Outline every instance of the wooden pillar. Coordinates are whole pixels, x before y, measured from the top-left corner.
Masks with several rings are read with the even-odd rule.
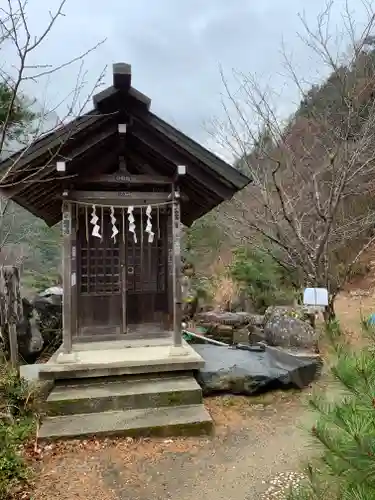
[[[180,208],[179,191],[173,188],[172,222],[172,247],[173,251],[172,258],[173,286],[173,344],[176,348],[182,345],[182,298],[181,275],[181,239]]]
[[[72,290],[71,286],[72,276],[72,209],[71,204],[67,201],[63,201],[62,212],[62,224],[63,246],[62,266],[63,282],[63,354],[70,354],[72,350]]]
[[[10,352],[10,361],[12,368],[13,368],[17,370],[19,369],[19,357],[18,344],[17,329],[17,325],[15,322],[12,322],[8,323],[8,332]]]
[[[168,296],[168,330],[173,332],[174,326],[174,271],[173,230],[173,204],[167,211],[166,222],[167,226],[166,245],[167,250],[166,255],[166,267],[167,271],[166,276],[166,288]]]
[[[23,313],[23,307],[20,288],[20,277],[18,268],[11,266],[2,266],[0,268],[0,292],[1,296],[0,305],[0,333],[4,335],[4,329],[7,329],[10,352],[10,360],[12,367],[18,371],[19,369],[19,357],[18,346],[17,325],[22,321]],[[0,363],[3,361],[0,358]]]
[[[71,288],[71,335],[72,339],[77,336],[77,310],[78,302],[77,281],[77,241],[78,215],[77,206],[71,205],[71,211],[70,209],[72,223],[71,224],[71,278],[70,282]]]
[[[176,174],[175,182],[172,189],[172,198],[173,202],[172,209],[172,252],[173,296],[173,343],[174,347],[178,347],[182,346],[182,298],[181,253],[181,223],[180,202],[179,177],[186,174],[186,166],[178,166]]]

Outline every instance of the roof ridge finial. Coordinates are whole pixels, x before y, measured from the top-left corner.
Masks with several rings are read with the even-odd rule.
[[[126,63],[119,62],[113,64],[113,85],[115,89],[123,91],[128,92],[131,86],[131,65]]]

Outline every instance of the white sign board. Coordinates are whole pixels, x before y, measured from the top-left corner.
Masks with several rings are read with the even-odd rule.
[[[303,301],[304,305],[309,306],[314,306],[323,307],[328,306],[328,290],[324,288],[307,288],[304,290]]]

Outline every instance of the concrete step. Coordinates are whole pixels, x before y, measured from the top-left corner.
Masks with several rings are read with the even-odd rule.
[[[184,342],[182,348],[177,348],[177,352],[170,345],[160,345],[136,347],[128,347],[121,342],[98,342],[90,344],[78,344],[74,346],[72,354],[66,359],[61,360],[60,356],[64,354],[59,349],[46,364],[40,364],[39,375],[40,380],[62,380],[82,378],[130,376],[143,374],[190,371],[201,369],[204,365],[204,360],[191,346]]]
[[[210,415],[203,404],[181,406],[105,412],[53,417],[47,417],[42,424],[39,433],[40,439],[51,440],[86,437],[127,436],[135,437],[148,436],[178,436],[210,434],[212,430],[212,420]]]
[[[197,404],[202,403],[202,392],[200,387],[193,376],[170,377],[142,378],[138,380],[132,378],[115,380],[106,382],[105,379],[97,380],[93,383],[88,378],[62,385],[56,385],[46,400],[47,412],[50,416],[80,414],[132,409],[156,408],[160,407]]]

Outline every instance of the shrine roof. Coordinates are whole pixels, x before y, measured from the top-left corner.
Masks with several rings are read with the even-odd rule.
[[[117,170],[120,158],[124,158],[127,168],[137,174],[155,174],[173,177],[179,165],[186,165],[186,175],[181,177],[180,188],[186,196],[181,208],[182,223],[189,225],[224,201],[230,199],[240,190],[250,183],[250,179],[195,141],[150,111],[151,100],[131,86],[131,69],[129,64],[119,63],[113,65],[113,85],[94,96],[92,110],[51,132],[0,163],[0,174],[9,171],[0,187],[3,194],[52,226],[61,220],[61,196],[64,188],[69,182],[73,187],[78,178],[111,173]],[[56,173],[56,161],[66,161],[66,170],[64,179]],[[120,138],[119,124],[126,124],[125,141]]]

